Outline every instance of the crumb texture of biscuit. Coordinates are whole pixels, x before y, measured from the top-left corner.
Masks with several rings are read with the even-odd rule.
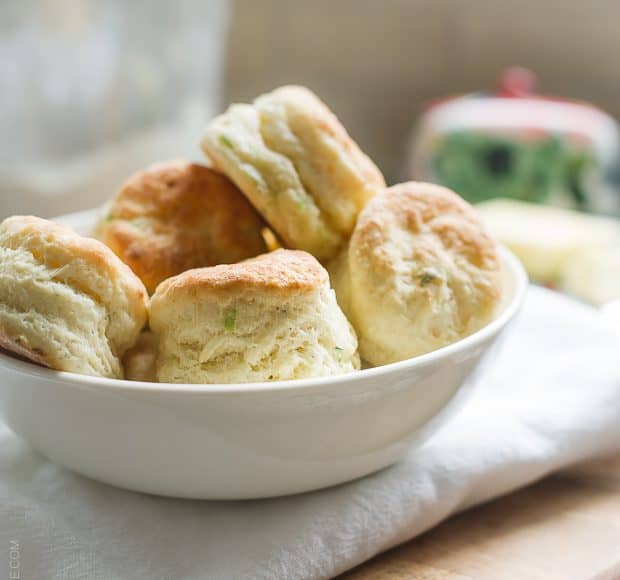
[[[107,206],[105,213],[96,229],[98,238],[111,248],[142,280],[150,294],[165,279],[192,268],[237,262],[265,252],[267,248],[261,232],[265,225],[258,213],[234,184],[225,176],[205,166],[191,162],[175,161],[155,165],[129,178],[116,196]]]
[[[337,304],[326,270],[310,255],[303,251],[278,250],[241,263],[194,270],[179,275],[161,284],[152,298],[150,307],[151,327],[160,337],[158,364],[158,377],[161,382],[180,383],[208,383],[215,384],[277,381],[343,374],[360,368],[356,335]]]
[[[101,242],[80,236],[65,226],[31,216],[13,216],[0,224],[0,346],[22,357],[53,369],[114,378],[122,378],[120,356],[134,344],[147,319],[147,294],[143,284],[121,260]]]
[[[411,182],[391,187],[373,199],[360,215],[348,247],[329,264],[330,275],[341,306],[357,331],[362,359],[374,365],[379,365],[399,361],[437,349],[472,333],[490,321],[501,296],[500,264],[495,242],[485,229],[475,210],[451,190],[431,184]]]
[[[157,382],[157,375],[156,368],[158,352],[159,337],[149,330],[145,330],[140,335],[135,345],[125,353],[122,360],[124,371],[124,376],[127,380],[147,382]]]
[[[209,124],[202,139],[202,148],[213,163],[234,181],[266,219],[287,247],[305,250],[322,260],[330,259],[349,237],[359,213],[370,199],[386,186],[380,171],[349,136],[337,118],[317,96],[302,86],[285,86],[259,97],[251,104],[235,104]]]

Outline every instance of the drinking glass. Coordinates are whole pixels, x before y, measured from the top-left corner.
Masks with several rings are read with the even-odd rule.
[[[4,0],[0,5],[0,136],[0,218],[10,214],[31,213],[45,217],[96,206],[113,195],[127,175],[158,160],[200,157],[197,142],[201,128],[219,107],[223,51],[227,28],[228,6],[226,0],[130,0]]]

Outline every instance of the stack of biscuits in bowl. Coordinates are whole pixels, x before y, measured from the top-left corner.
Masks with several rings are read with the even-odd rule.
[[[310,91],[301,87],[282,87],[247,104],[235,104],[207,126],[201,143],[206,164],[179,161],[159,163],[131,177],[105,207],[91,239],[53,222],[29,216],[14,216],[0,224],[0,346],[7,352],[53,369],[107,377],[173,383],[233,383],[279,381],[356,372],[363,365],[383,365],[429,352],[475,332],[490,321],[501,296],[500,265],[496,246],[473,209],[454,192],[431,184],[411,182],[387,188],[380,170],[354,143],[333,113]]]

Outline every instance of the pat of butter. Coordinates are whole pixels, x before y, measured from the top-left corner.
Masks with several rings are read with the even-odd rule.
[[[598,250],[585,250],[576,254],[568,263],[560,284],[563,290],[583,300],[595,305],[602,305],[620,299],[620,246]]]
[[[620,222],[614,219],[589,215],[570,210],[504,199],[498,199],[479,204],[477,207],[488,227],[497,240],[512,250],[523,263],[531,278],[537,282],[561,284],[567,268],[575,257],[583,253],[593,254],[620,245]]]

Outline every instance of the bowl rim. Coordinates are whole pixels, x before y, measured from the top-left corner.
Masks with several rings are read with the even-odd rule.
[[[345,383],[351,383],[371,378],[378,378],[393,373],[431,365],[480,344],[506,326],[516,315],[523,304],[528,284],[528,277],[523,266],[517,257],[504,246],[499,245],[499,252],[503,266],[507,267],[514,281],[513,297],[492,321],[477,331],[455,342],[430,352],[400,361],[338,375],[322,377],[314,377],[284,381],[219,384],[161,383],[92,376],[42,367],[30,362],[17,359],[0,351],[0,371],[7,369],[39,379],[51,380],[89,388],[98,387],[114,390],[148,392],[164,394],[198,394],[233,395],[237,394],[295,390]]]

